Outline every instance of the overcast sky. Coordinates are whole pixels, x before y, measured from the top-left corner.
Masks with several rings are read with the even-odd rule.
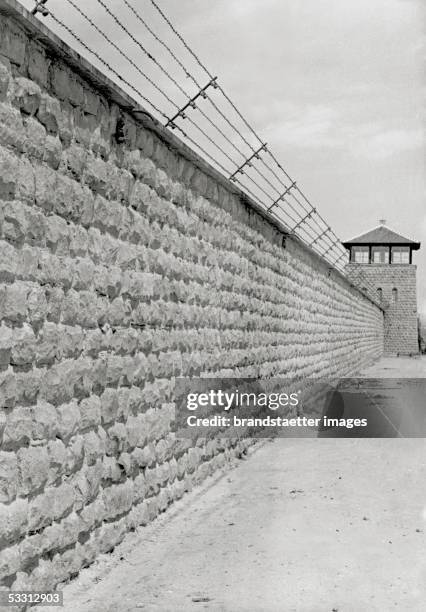
[[[342,239],[348,239],[377,225],[380,218],[386,219],[389,226],[406,236],[423,242],[423,248],[414,256],[418,266],[419,308],[426,313],[426,231],[425,80],[424,76],[425,38],[425,3],[419,0],[157,0],[210,70],[217,76],[230,95]],[[49,0],[48,5],[78,31],[85,31],[81,21],[64,0]],[[153,17],[149,0],[131,0],[142,14]],[[92,0],[90,4],[91,13],[108,29],[103,10]],[[119,8],[122,0],[105,0],[111,6]],[[164,24],[157,20],[159,34],[168,32]],[[86,11],[90,3],[74,0]],[[24,0],[24,5],[33,7],[33,1]]]

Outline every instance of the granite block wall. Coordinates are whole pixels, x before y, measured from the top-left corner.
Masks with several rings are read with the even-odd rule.
[[[412,264],[371,264],[365,265],[350,263],[346,270],[349,278],[357,278],[357,269],[362,268],[362,274],[368,281],[370,286],[376,290],[376,299],[380,290],[380,293],[385,311],[385,325],[384,348],[385,354],[390,356],[401,355],[414,355],[419,353],[419,340],[417,306],[416,275],[417,267]]]
[[[350,373],[380,356],[383,350],[383,312],[293,237],[286,237],[229,184],[149,118],[138,119],[126,110],[126,96],[22,11],[12,10],[13,2],[1,2],[0,11],[0,581],[4,588],[46,590],[65,580],[122,540],[126,533],[148,523],[192,487],[247,449],[250,440],[216,439],[178,440],[172,432],[174,379],[179,376],[338,376]]]

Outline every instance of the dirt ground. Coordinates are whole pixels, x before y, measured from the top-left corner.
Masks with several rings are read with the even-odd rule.
[[[199,610],[234,612],[308,612],[425,611],[426,590],[426,438],[343,439],[282,439],[260,444],[247,460],[239,462],[234,469],[208,482],[176,504],[152,524],[129,536],[111,555],[104,555],[64,589],[64,612],[194,611]],[[387,359],[365,371],[362,375],[392,377],[426,377],[426,359]]]

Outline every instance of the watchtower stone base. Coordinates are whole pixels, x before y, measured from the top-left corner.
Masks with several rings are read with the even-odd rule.
[[[381,302],[385,310],[385,336],[384,345],[385,355],[411,355],[419,353],[416,288],[416,266],[412,264],[399,264],[387,265],[371,263],[367,265],[351,263],[346,266],[346,274],[355,284],[359,284],[359,269],[361,268],[363,276],[369,284],[375,288],[377,294],[371,295],[371,288],[366,292],[375,298],[381,295]]]

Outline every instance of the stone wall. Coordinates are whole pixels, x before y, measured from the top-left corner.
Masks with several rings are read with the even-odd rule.
[[[419,334],[420,348],[420,352],[422,353],[426,353],[426,317],[423,313],[419,315],[418,324]]]
[[[411,264],[371,264],[365,265],[352,263],[347,266],[347,274],[349,278],[356,278],[356,272],[361,266],[363,276],[376,291],[380,289],[385,310],[385,334],[384,349],[386,355],[409,355],[418,354],[419,348],[418,317],[417,313],[416,266]]]
[[[263,218],[254,205],[148,116],[133,117],[124,110],[135,103],[29,16],[3,0],[0,4],[0,436],[0,580],[13,589],[48,589],[74,575],[100,553],[111,550],[130,531],[150,521],[186,491],[245,450],[249,442],[222,439],[176,440],[169,426],[174,413],[173,392],[175,377],[210,374],[258,377],[303,375],[313,376],[349,374],[381,355],[383,348],[383,312],[308,249]]]

